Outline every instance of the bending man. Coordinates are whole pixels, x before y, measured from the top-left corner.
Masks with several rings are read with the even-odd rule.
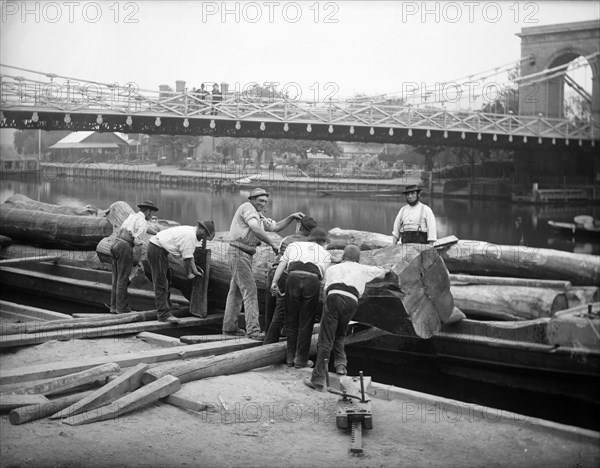
[[[359,263],[360,251],[356,245],[349,245],[345,247],[342,259],[342,263],[330,266],[325,273],[325,284],[326,300],[318,338],[317,357],[311,378],[305,378],[304,383],[311,388],[317,390],[323,390],[326,382],[326,374],[328,370],[325,366],[325,359],[329,359],[332,349],[334,357],[334,364],[337,375],[346,375],[347,359],[344,347],[347,325],[357,311],[359,297],[364,293],[366,284],[376,278],[383,278],[388,271],[380,267],[364,265]]]
[[[178,226],[162,230],[150,239],[148,246],[147,255],[151,270],[158,321],[178,323],[178,319],[171,314],[169,303],[169,284],[167,276],[169,254],[176,258],[183,259],[186,278],[191,279],[197,276],[203,276],[204,272],[196,267],[194,256],[195,249],[202,245],[203,239],[212,240],[215,234],[215,229],[213,221],[198,221],[196,226]]]

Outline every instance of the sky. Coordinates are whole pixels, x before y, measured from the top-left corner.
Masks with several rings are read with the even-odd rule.
[[[520,58],[520,39],[515,35],[524,27],[600,18],[600,2],[478,2],[324,1],[188,2],[176,1],[78,1],[26,2],[2,1],[0,61],[4,64],[98,82],[134,82],[144,89],[156,89],[160,83],[174,86],[175,80],[185,80],[189,89],[205,81],[236,83],[241,87],[249,83],[277,82],[294,92],[299,89],[303,98],[323,100],[330,95],[351,96],[357,93],[373,94],[394,93],[402,90],[403,84],[452,80],[513,62]]]
[[[600,18],[600,2],[555,1],[517,2],[460,1],[456,2],[370,1],[261,1],[249,2],[183,1],[0,1],[2,11],[0,35],[0,63],[100,83],[135,83],[139,88],[156,90],[161,83],[175,88],[175,80],[185,80],[189,90],[203,82],[228,82],[231,89],[244,89],[254,83],[279,83],[277,87],[300,99],[322,101],[362,94],[373,95],[396,94],[416,83],[420,87],[471,75],[515,62],[520,58],[520,38],[515,34],[525,27],[596,19]],[[3,73],[15,75],[22,72],[2,68]]]

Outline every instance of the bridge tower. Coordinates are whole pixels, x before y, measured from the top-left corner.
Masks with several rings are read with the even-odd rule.
[[[531,57],[521,63],[521,76],[526,76],[556,67],[570,62],[580,56],[585,57],[600,51],[600,20],[587,21],[522,28],[521,33],[516,34],[521,38],[521,58]],[[520,88],[519,99],[519,115],[536,115],[541,113],[548,117],[564,117],[564,87],[565,81],[564,74],[537,84]],[[592,72],[592,98],[591,109],[593,118],[600,118],[600,59],[597,55],[589,60]]]

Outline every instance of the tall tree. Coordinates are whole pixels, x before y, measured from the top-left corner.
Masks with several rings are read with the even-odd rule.
[[[17,130],[14,134],[13,138],[14,146],[18,154],[23,155],[33,155],[38,153],[38,149],[41,148],[41,153],[43,154],[47,151],[49,147],[53,145],[72,132],[68,131],[41,131],[41,136],[38,130]]]

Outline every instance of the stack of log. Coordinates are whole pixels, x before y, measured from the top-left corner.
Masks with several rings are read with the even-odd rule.
[[[600,281],[600,258],[596,256],[520,246],[496,245],[479,241],[460,241],[439,251],[448,271],[454,274],[468,274],[470,279],[452,280],[450,288],[456,306],[469,317],[499,320],[523,320],[552,315],[560,310],[597,300]],[[341,249],[351,242],[362,249],[361,262],[394,268],[397,275],[420,253],[433,250],[430,246],[413,244],[392,247],[392,236],[362,231],[334,228],[329,231],[331,240],[330,249],[334,258],[341,258]],[[96,246],[96,258],[92,259],[81,251],[70,251],[68,256],[61,251],[28,248],[25,255],[59,255],[63,263],[85,262],[86,266],[107,270],[110,260],[109,252],[114,238],[114,230],[133,210],[124,202],[115,202],[111,206],[103,219],[111,225],[110,234],[100,239]],[[206,244],[211,253],[210,274],[208,289],[208,308],[223,308],[229,287],[230,271],[227,260],[227,233],[218,233],[214,240]],[[274,255],[269,247],[260,247],[253,259],[253,270],[259,293],[259,303],[262,309],[266,293],[265,282],[267,273],[274,260]],[[173,272],[173,286],[178,289],[189,299],[192,291],[192,282],[184,277],[182,263],[170,258],[170,266]],[[11,246],[2,248],[3,257],[24,257],[24,247]],[[144,261],[145,277],[149,277],[149,265]],[[388,284],[388,288],[403,290],[401,285]],[[163,228],[177,223],[163,222]],[[35,206],[35,201],[27,206]]]

